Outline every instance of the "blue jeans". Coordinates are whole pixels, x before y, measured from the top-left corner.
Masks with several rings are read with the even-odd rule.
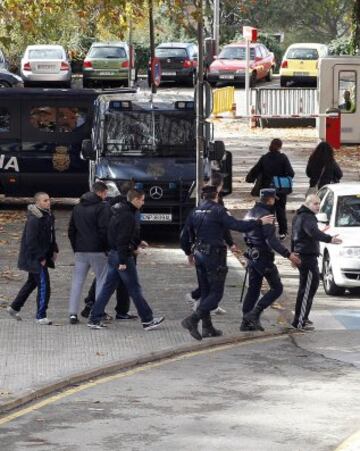
[[[216,249],[208,255],[198,251],[195,252],[195,262],[201,296],[199,305],[196,312],[205,317],[210,311],[217,308],[223,296],[226,276],[227,272],[226,259],[226,249]]]
[[[90,315],[90,321],[95,322],[100,322],[104,314],[105,308],[120,279],[121,279],[134,303],[141,321],[145,323],[153,320],[153,312],[142,294],[142,289],[138,279],[137,268],[133,257],[129,257],[126,264],[128,268],[124,271],[118,271],[119,262],[118,253],[111,249],[108,259],[106,278],[100,293],[95,302]]]

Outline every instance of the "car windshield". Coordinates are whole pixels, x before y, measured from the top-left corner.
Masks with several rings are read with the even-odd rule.
[[[317,60],[319,57],[318,51],[315,49],[298,48],[294,48],[289,50],[286,56],[286,59],[310,60]]]
[[[360,193],[357,195],[340,196],[338,199],[337,211],[336,216],[335,226],[340,227],[360,227]]]
[[[244,47],[225,47],[220,53],[218,57],[218,59],[234,59],[245,60],[246,58],[246,48]],[[254,61],[255,55],[255,49],[251,47],[250,52],[250,59]]]
[[[183,48],[159,48],[155,49],[155,56],[159,58],[186,58],[187,56],[186,50]]]
[[[46,60],[59,59],[63,59],[63,52],[59,49],[34,49],[29,51],[29,59]]]
[[[196,142],[195,131],[195,116],[193,112],[175,111],[167,112],[141,111],[128,111],[112,112],[107,115],[106,128],[106,154],[114,156],[130,156],[139,155],[160,157],[177,156],[191,156],[195,155]]]
[[[120,47],[116,47],[112,46],[114,47],[93,47],[90,52],[90,58],[95,58],[108,59],[115,58],[113,59],[122,58],[126,58],[126,52],[124,48]]]

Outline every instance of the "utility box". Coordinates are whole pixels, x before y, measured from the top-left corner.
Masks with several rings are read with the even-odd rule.
[[[341,113],[339,109],[335,108],[330,108],[326,110],[326,114],[330,114],[331,115],[326,117],[326,140],[334,149],[339,149],[341,144]]]

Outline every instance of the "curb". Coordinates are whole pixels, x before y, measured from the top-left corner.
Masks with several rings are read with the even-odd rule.
[[[38,399],[49,395],[57,391],[63,390],[72,385],[76,385],[97,378],[113,374],[124,370],[131,369],[144,364],[150,363],[196,351],[214,348],[224,345],[255,341],[265,338],[290,335],[289,334],[298,333],[287,330],[283,331],[263,333],[261,332],[245,332],[246,336],[234,336],[214,338],[209,342],[203,342],[196,344],[188,344],[179,346],[137,357],[137,358],[120,361],[104,366],[73,374],[59,381],[45,385],[35,390],[21,394],[16,398],[0,404],[0,417],[8,413]]]

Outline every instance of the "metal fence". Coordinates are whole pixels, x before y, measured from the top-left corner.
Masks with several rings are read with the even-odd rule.
[[[315,88],[256,88],[252,90],[251,97],[255,110],[255,114],[260,115],[275,115],[311,115],[318,114],[319,110],[318,106],[317,89]]]

